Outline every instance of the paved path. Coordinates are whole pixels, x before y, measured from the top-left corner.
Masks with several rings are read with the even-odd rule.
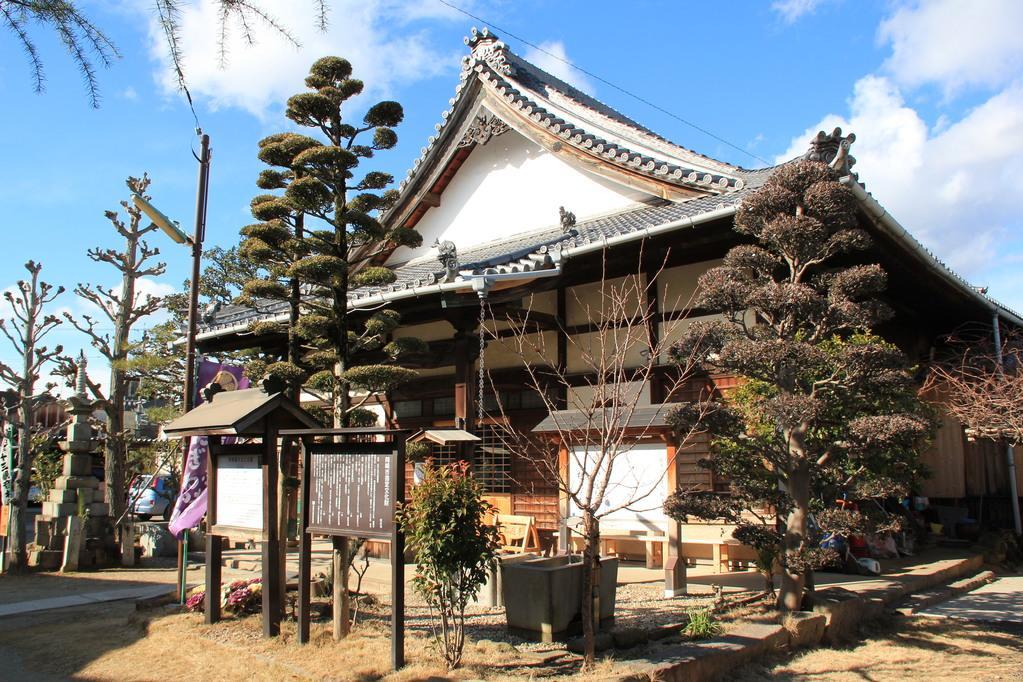
[[[124,600],[153,598],[167,594],[176,586],[163,584],[131,587],[49,598],[29,600],[0,605],[0,618],[42,611],[78,606],[90,605],[105,602]]]
[[[926,616],[986,622],[1012,623],[1023,625],[1023,576],[1011,576],[1001,578],[964,595],[921,611],[920,615]]]

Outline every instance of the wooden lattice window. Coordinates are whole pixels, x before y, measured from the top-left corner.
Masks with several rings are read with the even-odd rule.
[[[473,475],[482,485],[487,493],[508,493],[512,491],[510,438],[503,431],[504,426],[486,425],[481,428],[479,435],[483,439],[476,444],[473,465]]]

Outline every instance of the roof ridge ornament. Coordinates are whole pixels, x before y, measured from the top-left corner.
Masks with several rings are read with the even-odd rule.
[[[840,176],[850,176],[856,179],[857,175],[850,170],[857,160],[849,153],[851,145],[856,139],[854,132],[843,137],[841,128],[837,127],[829,135],[822,130],[811,140],[809,150],[804,154],[803,159],[822,162],[826,163],[838,172]]]
[[[499,40],[496,34],[491,33],[488,28],[477,29],[474,25],[471,30],[471,35],[464,38],[464,43],[471,49],[471,54],[463,58],[463,71],[469,71],[476,63],[484,63],[503,75],[510,76],[514,74],[514,67],[507,61],[506,44]]]
[[[559,220],[563,232],[567,233],[573,229],[576,224],[576,217],[574,213],[566,210],[564,206],[559,206]]]
[[[452,241],[446,240],[442,242],[438,238],[433,246],[438,249],[438,259],[445,268],[444,275],[444,281],[451,282],[455,280],[458,274],[459,263],[456,246]]]

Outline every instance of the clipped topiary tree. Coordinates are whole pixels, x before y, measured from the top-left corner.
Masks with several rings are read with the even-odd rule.
[[[251,279],[244,287],[243,302],[257,306],[270,301],[287,301],[290,312],[287,324],[261,322],[252,326],[256,333],[287,333],[287,357],[264,366],[266,371],[290,383],[295,393],[302,384],[331,398],[331,418],[335,427],[374,424],[376,415],[362,407],[370,398],[416,377],[416,372],[400,365],[401,356],[426,349],[420,339],[389,338],[401,320],[393,310],[378,309],[366,314],[348,310],[348,292],[357,287],[389,285],[396,277],[390,269],[374,265],[376,257],[397,246],[419,246],[422,237],[412,229],[384,226],[377,217],[397,195],[384,189],[394,181],[391,175],[377,171],[358,172],[360,164],[396,144],[397,136],[393,129],[404,117],[399,103],[385,100],[369,107],[358,125],[345,122],[344,109],[348,100],[362,92],[363,82],[352,77],[351,63],[339,57],[325,57],[314,62],[305,81],[310,90],[289,98],[285,115],[299,126],[317,131],[321,138],[293,133],[274,134],[260,141],[259,158],[270,166],[259,175],[258,186],[273,193],[259,195],[250,203],[256,223],[243,228],[242,255],[265,269],[269,276]],[[335,637],[345,637],[351,625],[347,583],[352,552],[347,538],[336,542]]]
[[[469,475],[468,464],[464,462],[438,467],[428,461],[422,482],[412,488],[410,502],[399,507],[397,519],[415,556],[417,570],[413,585],[430,605],[435,637],[441,645],[448,669],[454,669],[460,664],[465,640],[465,608],[476,597],[487,579],[494,560],[498,541],[497,529],[485,523],[485,518],[497,510],[484,500],[482,486]]]
[[[679,358],[701,357],[703,367],[745,378],[744,393],[730,402],[714,396],[682,406],[672,415],[675,427],[688,430],[697,424],[715,436],[713,460],[708,464],[730,478],[734,494],[729,512],[734,517],[748,507],[774,510],[782,520],[780,532],[783,574],[779,606],[787,611],[801,608],[808,573],[823,557],[808,529],[812,499],[825,506],[845,492],[869,496],[893,492],[919,472],[917,453],[933,427],[928,409],[918,400],[905,355],[868,331],[892,312],[875,297],[885,287],[886,275],[878,265],[836,265],[834,257],[866,248],[870,239],[857,225],[855,198],[830,166],[816,161],[800,161],[780,167],[763,187],[743,203],[736,216],[735,229],[755,242],[730,249],[722,266],[710,269],[700,279],[700,292],[695,307],[722,314],[723,319],[691,324],[672,352]],[[701,511],[697,493],[682,490],[666,506],[676,516],[727,516],[713,505]]]

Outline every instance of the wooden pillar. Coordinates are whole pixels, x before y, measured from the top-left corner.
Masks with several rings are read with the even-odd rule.
[[[205,591],[206,595],[204,613],[205,611],[205,623],[210,624],[218,622],[221,617],[221,610],[220,597],[222,581],[222,549],[223,545],[222,538],[211,533],[206,535],[206,564]]]
[[[206,624],[217,623],[221,617],[220,597],[222,578],[222,537],[213,534],[212,529],[216,526],[217,474],[215,453],[219,448],[221,439],[217,437],[208,437],[207,442],[207,519],[209,531],[206,536],[205,598],[204,611]],[[187,557],[183,558],[187,568]]]
[[[276,637],[280,631],[282,595],[280,589],[280,571],[279,554],[281,547],[277,524],[278,483],[279,469],[276,425],[270,424],[264,434],[262,466],[264,479],[263,516],[264,538],[262,549],[262,591],[263,631],[264,637]]]
[[[682,553],[682,537],[681,524],[675,520],[668,518],[667,539],[663,560],[665,597],[673,597],[686,594],[686,571],[685,560]],[[678,489],[677,473],[678,469],[676,455],[677,447],[668,434],[666,438],[666,446],[667,454],[666,469],[669,495]]]
[[[302,466],[299,498],[303,501],[299,518],[299,555],[298,578],[298,640],[300,644],[308,643],[310,632],[311,572],[311,547],[312,539],[307,530],[309,516],[308,505],[310,486],[310,465],[309,442],[303,438],[299,450]]]
[[[405,664],[405,545],[405,539],[399,525],[395,522],[392,534],[390,552],[391,557],[392,603],[391,628],[392,650],[392,665],[395,671],[403,668]],[[394,485],[394,501],[398,500],[405,488],[405,434],[396,435],[395,452],[391,462]]]
[[[556,294],[557,307],[556,312],[559,323],[557,331],[557,374],[561,377],[565,376],[567,369],[567,347],[568,341],[565,329],[567,325],[567,312],[566,291],[564,287],[558,287]],[[559,381],[557,386],[558,394],[557,398],[559,409],[568,409],[568,390],[563,381]]]
[[[474,339],[470,334],[460,330],[456,335],[454,345],[455,383],[455,419],[465,430],[470,431],[474,428],[474,419],[476,412],[475,397],[478,389],[476,385],[476,372],[474,366],[474,359],[477,354],[473,344],[478,344],[478,339]]]
[[[570,511],[570,499],[566,491],[561,490],[559,494],[559,531],[558,554],[567,554],[571,552],[571,543],[569,537],[568,519]],[[569,481],[569,447],[562,441],[558,441],[558,462],[559,470],[562,480]]]

